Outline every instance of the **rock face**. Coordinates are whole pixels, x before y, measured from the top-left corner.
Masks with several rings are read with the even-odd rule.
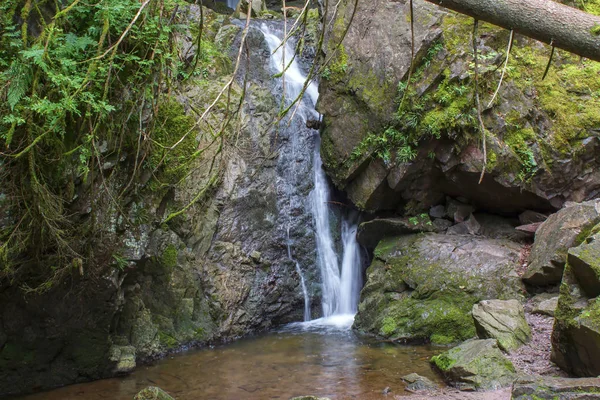
[[[486,340],[470,340],[439,355],[432,358],[432,362],[444,375],[449,384],[463,390],[495,390],[504,387],[510,386],[516,377],[515,370],[512,364],[503,354],[498,347],[494,338]]]
[[[576,376],[596,376],[600,375],[600,321],[600,268],[598,254],[600,254],[600,234],[596,234],[589,237],[579,246],[569,250],[567,265],[565,269],[560,291],[558,306],[555,313],[555,323],[552,338],[552,360],[561,368]]]
[[[269,49],[258,29],[252,28],[248,36],[252,68],[240,117],[235,146],[222,145],[204,128],[194,133],[193,149],[202,148],[204,153],[190,164],[179,183],[165,186],[149,180],[152,174],[143,175],[145,181],[134,181],[124,196],[123,215],[116,211],[101,181],[77,186],[71,210],[78,223],[93,233],[85,248],[93,248],[93,259],[83,261],[79,269],[60,284],[41,294],[24,295],[20,287],[0,284],[0,320],[0,396],[127,373],[138,364],[185,346],[232,340],[248,333],[267,329],[275,324],[302,319],[303,296],[295,264],[288,257],[287,243],[305,274],[313,300],[317,303],[316,289],[319,280],[307,197],[312,188],[312,150],[316,144],[316,132],[298,122],[289,130],[277,128],[278,91],[270,73]],[[167,111],[166,127],[176,133],[194,126],[196,110],[205,110],[231,76],[231,70],[222,66],[207,79],[189,79]],[[226,54],[235,34],[226,17],[205,10],[207,25],[203,38],[213,41],[219,35],[220,52]],[[112,193],[119,193],[128,185],[134,161],[128,158],[114,164],[106,184]],[[182,20],[199,21],[199,7],[180,7]],[[225,120],[226,103],[218,102],[211,118]],[[231,94],[232,104],[239,101],[240,87],[234,85]],[[222,24],[227,32],[217,35]],[[89,215],[93,205],[96,211],[94,218]]]
[[[474,319],[477,332],[480,338],[490,338],[497,339],[499,347],[503,350],[509,352],[516,349],[527,342],[531,339],[531,331],[525,319],[524,310],[520,302],[516,300],[485,300],[473,306],[472,314]]]
[[[360,208],[371,211],[408,211],[414,214],[428,211],[447,195],[467,197],[474,205],[492,212],[552,211],[562,207],[566,201],[585,201],[596,196],[600,187],[600,160],[596,155],[600,149],[600,140],[595,132],[600,121],[595,100],[588,102],[585,90],[573,94],[570,74],[578,68],[576,59],[570,59],[552,81],[543,85],[525,83],[522,79],[543,68],[542,49],[526,39],[516,44],[517,61],[513,66],[517,72],[505,79],[497,104],[492,104],[484,113],[485,126],[493,134],[488,140],[488,156],[485,178],[479,183],[483,160],[475,114],[471,114],[473,97],[468,19],[447,14],[425,2],[415,4],[415,75],[407,88],[406,82],[410,61],[409,5],[403,1],[374,0],[359,3],[355,11],[353,2],[330,3],[329,15],[336,15],[326,35],[325,52],[332,60],[321,81],[319,111],[323,114],[322,153],[325,168],[338,188],[347,192],[349,199]],[[493,92],[500,73],[497,68],[506,33],[499,29],[487,28],[480,41],[480,52],[488,58],[481,61],[489,91]],[[567,98],[586,112],[556,106]],[[399,110],[400,98],[405,98],[403,110]],[[345,27],[351,20],[352,24],[344,38]],[[589,80],[591,87],[597,88],[596,80]],[[564,113],[558,120],[556,112]]]
[[[530,257],[530,263],[522,279],[527,283],[538,286],[545,286],[558,284],[562,277],[568,249],[579,244],[588,235],[593,227],[600,222],[600,200],[596,200],[577,204],[571,205],[550,216],[537,230]]]
[[[562,399],[566,400],[585,399],[600,399],[600,378],[579,378],[575,379],[567,378],[527,376],[517,379],[513,385],[512,396],[512,400],[547,400]]]
[[[474,304],[485,299],[517,299],[522,297],[523,289],[515,270],[519,258],[520,246],[507,240],[496,240],[465,236],[456,236],[425,233],[383,239],[374,251],[375,258],[367,271],[367,282],[362,292],[354,329],[398,341],[429,341],[441,344],[452,343],[475,336],[475,327],[470,312]]]
[[[137,394],[134,398],[134,400],[176,400],[167,393],[161,389],[157,387],[149,387],[144,389]]]

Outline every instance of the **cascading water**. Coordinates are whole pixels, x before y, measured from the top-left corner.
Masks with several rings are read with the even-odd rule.
[[[227,0],[227,6],[230,8],[235,10],[239,1],[240,0]]]
[[[327,179],[322,167],[322,161],[320,155],[320,138],[316,132],[313,160],[313,174],[314,186],[311,196],[310,206],[315,228],[317,255],[317,262],[321,272],[322,284],[322,309],[324,318],[317,320],[319,324],[350,328],[357,310],[358,297],[361,289],[361,268],[359,247],[356,241],[357,216],[353,214],[344,218],[341,225],[343,250],[341,266],[335,250],[335,243],[332,236],[329,215],[329,205],[330,193]],[[294,56],[293,46],[288,42],[282,44],[283,32],[276,32],[263,23],[260,28],[271,51],[271,66],[279,74],[285,70],[284,79],[285,100],[288,105],[301,94],[307,79]],[[316,112],[315,107],[318,97],[318,90],[315,82],[310,82],[298,107],[293,118],[301,118],[304,123],[309,118],[319,119],[320,115]],[[304,278],[299,263],[293,259],[290,247],[289,228],[288,231],[288,255],[295,264],[300,277],[305,300],[305,322],[310,318],[309,301]]]

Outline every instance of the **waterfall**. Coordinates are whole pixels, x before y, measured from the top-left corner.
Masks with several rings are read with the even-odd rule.
[[[313,159],[313,180],[314,186],[311,196],[310,206],[315,228],[317,259],[322,281],[322,309],[323,317],[319,322],[349,328],[357,311],[358,299],[361,287],[361,271],[360,252],[356,237],[358,217],[355,213],[343,217],[341,225],[341,236],[343,248],[341,263],[335,250],[335,244],[331,230],[329,205],[330,197],[329,185],[323,169],[320,153],[320,137],[316,132]],[[300,95],[307,79],[294,56],[294,46],[288,42],[282,45],[283,32],[276,32],[264,23],[260,27],[271,52],[271,67],[279,74],[286,68],[284,78],[285,101],[288,105]],[[315,108],[318,97],[318,88],[314,82],[309,82],[294,118],[301,118],[304,124],[309,117],[315,119],[320,117]],[[290,260],[294,261],[301,280],[301,284],[305,300],[305,321],[310,318],[309,301],[304,278],[301,267],[292,257],[288,227],[288,253]]]
[[[240,0],[227,0],[227,6],[232,9],[235,10],[239,1]]]

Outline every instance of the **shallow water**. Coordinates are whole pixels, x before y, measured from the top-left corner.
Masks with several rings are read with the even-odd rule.
[[[70,386],[20,398],[24,400],[62,400],[77,399],[94,400],[98,399],[131,400],[138,391],[149,385],[159,386],[179,400],[289,399],[291,397],[309,394],[337,399],[390,399],[381,392],[388,386],[396,396],[406,394],[400,376],[415,372],[441,383],[427,361],[430,357],[441,352],[444,348],[425,346],[404,346],[382,343],[358,337],[346,328],[351,322],[351,317],[338,316],[326,321],[320,320],[290,325],[279,331],[217,347],[191,351],[171,356],[153,365],[139,368],[132,374],[126,377],[109,379]]]

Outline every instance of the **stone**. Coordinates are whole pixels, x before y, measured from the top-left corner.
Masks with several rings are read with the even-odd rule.
[[[521,225],[525,225],[544,222],[548,217],[547,215],[537,212],[529,210],[525,211],[519,215],[519,221]]]
[[[114,373],[119,375],[124,374],[130,373],[135,369],[136,365],[136,351],[135,347],[131,346],[124,346],[112,345],[109,351],[109,361],[116,363],[114,370]]]
[[[559,297],[557,293],[542,293],[544,294],[536,295],[531,301],[532,304],[530,312],[534,314],[538,314],[553,317],[555,316],[555,311],[557,307]]]
[[[495,390],[512,385],[516,377],[515,369],[511,362],[506,358],[498,347],[495,339],[483,339],[466,341],[460,345],[432,358],[432,362],[442,373],[449,384],[461,390],[474,390],[478,391]]]
[[[436,390],[438,387],[438,385],[429,379],[425,377],[419,375],[415,373],[411,373],[400,378],[402,380],[407,384],[406,389],[409,391],[415,391]]]
[[[437,218],[433,220],[433,226],[436,228],[437,232],[444,232],[454,224],[452,222],[446,219],[438,218]]]
[[[362,245],[368,248],[375,248],[381,239],[386,236],[395,236],[405,234],[423,232],[434,232],[438,230],[426,214],[409,218],[379,218],[360,224],[357,234],[357,241]]]
[[[600,233],[590,237],[583,243],[577,247],[569,249],[567,259],[570,266],[579,283],[585,292],[586,296],[592,298],[600,295]]]
[[[158,387],[151,386],[144,389],[136,394],[133,400],[176,400],[163,390]]]
[[[466,204],[450,198],[448,198],[446,208],[446,216],[452,219],[457,223],[459,223],[464,221],[471,216],[475,209],[473,206]]]
[[[600,399],[600,378],[568,378],[544,376],[524,376],[518,378],[513,384],[511,400],[552,400],[559,399],[564,400],[579,399],[584,400]]]
[[[451,344],[474,337],[476,333],[474,322],[470,314],[473,305],[485,299],[522,299],[524,289],[515,269],[518,265],[521,246],[508,240],[488,239],[472,236],[461,236],[430,233],[423,233],[383,238],[374,251],[374,259],[367,271],[366,283],[363,289],[354,326],[358,331],[380,336],[392,341],[405,342],[432,342],[438,344]]]
[[[536,235],[535,234],[542,224],[542,222],[535,222],[537,223],[533,223],[525,225],[521,225],[515,228],[517,231],[526,233],[532,236]]]
[[[433,218],[442,218],[446,216],[445,206],[443,205],[436,205],[438,206],[431,207],[429,211],[429,215]]]
[[[600,318],[600,298],[598,292],[599,280],[595,263],[599,260],[594,258],[600,244],[600,234],[596,234],[585,239],[584,243],[577,247],[569,250],[568,259],[561,284],[558,305],[555,312],[555,322],[552,337],[552,350],[551,359],[562,369],[575,376],[587,377],[600,375]]]
[[[515,300],[485,300],[473,306],[472,314],[474,319],[477,332],[479,337],[485,339],[490,338],[497,339],[499,347],[506,352],[510,352],[517,349],[531,339],[531,330],[526,321],[523,307],[519,301]]]
[[[454,225],[447,229],[446,234],[451,235],[476,235],[481,231],[481,226],[478,222],[476,218],[471,214],[468,219],[455,225]]]
[[[323,397],[309,396],[302,396],[298,397],[291,398],[288,400],[330,400],[330,398]]]
[[[591,229],[600,222],[600,200],[589,201],[589,202],[573,204],[550,216],[537,230],[531,252],[529,264],[523,278],[526,283],[536,286],[548,286],[558,284],[561,280],[569,248],[579,245],[583,237],[587,237]]]

